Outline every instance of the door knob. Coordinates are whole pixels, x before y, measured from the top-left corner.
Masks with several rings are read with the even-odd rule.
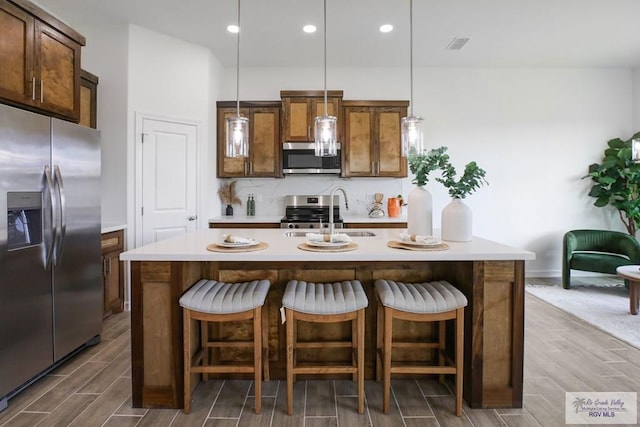
[[[188,219],[190,221],[195,221],[197,219],[197,215],[193,216],[189,216]]]

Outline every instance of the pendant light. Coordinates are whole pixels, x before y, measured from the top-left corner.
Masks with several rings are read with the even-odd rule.
[[[236,101],[237,113],[235,117],[230,117],[226,119],[226,148],[225,153],[227,157],[248,157],[249,143],[248,144],[249,130],[249,119],[245,117],[240,117],[239,92],[239,68],[240,46],[240,0],[238,0],[237,21],[238,30],[237,34],[236,67]]]
[[[324,13],[323,17],[324,25],[324,108],[324,115],[316,117],[314,121],[314,140],[315,156],[322,157],[333,157],[337,156],[337,118],[333,116],[328,116],[327,101],[327,89],[326,76],[327,72],[326,47],[326,0],[324,0]]]
[[[410,116],[401,119],[401,128],[402,150],[404,156],[418,154],[422,154],[425,150],[423,139],[423,132],[422,127],[423,121],[422,117],[414,116],[413,111],[413,30],[413,13],[412,0],[409,1],[410,15]]]

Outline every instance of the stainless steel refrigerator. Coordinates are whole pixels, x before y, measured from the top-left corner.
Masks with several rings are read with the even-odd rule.
[[[6,407],[8,399],[45,373],[84,347],[97,343],[101,332],[103,299],[100,240],[100,134],[96,130],[7,106],[0,105],[0,410]]]

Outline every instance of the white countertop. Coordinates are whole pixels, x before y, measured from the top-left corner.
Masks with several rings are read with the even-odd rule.
[[[470,261],[491,260],[535,260],[535,253],[476,237],[470,242],[446,242],[450,249],[438,251],[414,251],[389,248],[386,243],[397,238],[399,229],[362,229],[350,231],[371,231],[377,235],[373,237],[352,237],[353,242],[358,244],[358,249],[346,252],[312,252],[299,249],[297,245],[305,241],[305,237],[284,237],[284,229],[207,229],[196,231],[127,251],[121,254],[120,259],[127,261],[451,261],[466,260]],[[211,243],[222,242],[224,233],[230,233],[238,236],[252,238],[268,244],[268,248],[258,251],[234,253],[209,252],[206,248]]]
[[[116,231],[123,230],[127,228],[127,224],[111,223],[104,223],[102,224],[101,225],[101,233],[106,233]]]
[[[211,218],[207,221],[210,223],[247,223],[251,222],[266,223],[280,223],[283,216],[257,216],[235,215],[233,216],[220,216]],[[343,216],[342,218],[344,223],[394,223],[407,222],[407,218],[402,216],[398,217],[379,217],[357,216]]]

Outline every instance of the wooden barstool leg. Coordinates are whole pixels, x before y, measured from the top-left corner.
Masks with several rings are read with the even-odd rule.
[[[352,348],[351,353],[352,365],[357,368],[359,367],[358,338],[358,331],[359,325],[356,316],[351,322],[351,326]],[[352,381],[358,381],[358,368],[352,373]]]
[[[464,308],[458,308],[456,312],[455,326],[456,330],[455,359],[456,369],[456,416],[462,416],[462,394],[463,378],[464,334]]]
[[[203,320],[199,321],[200,329],[200,347],[202,350],[202,366],[209,366],[211,362],[210,360],[211,354],[211,348],[206,345],[209,341],[209,322]],[[204,371],[201,375],[201,381],[206,382],[209,378],[209,374]]]
[[[268,309],[266,303],[262,310],[262,343],[264,355],[262,361],[263,365],[263,369],[264,381],[270,381],[269,352],[269,332]]]
[[[358,392],[358,413],[363,414],[364,412],[364,350],[365,342],[364,338],[365,320],[365,309],[359,309],[357,316],[357,370]]]
[[[286,317],[285,324],[286,322],[286,334],[287,356],[287,366],[286,370],[287,382],[287,415],[293,415],[293,384],[294,376],[293,378],[294,356],[294,321],[293,310],[289,309],[285,309]]]
[[[256,414],[261,414],[262,378],[262,330],[262,318],[261,307],[258,307],[253,310],[253,319],[254,351],[254,372],[255,404],[255,410]]]
[[[393,318],[392,313],[392,309],[384,307],[384,329],[383,370],[383,413],[389,414],[390,396],[391,359],[392,345],[392,324]]]
[[[445,366],[445,360],[444,353],[445,355],[446,337],[446,321],[438,321],[438,343],[439,341],[438,350],[438,362],[439,366]],[[445,380],[445,375],[440,373],[439,378],[440,384],[444,384]]]
[[[382,309],[382,305],[378,298],[376,298],[376,365],[376,381],[382,381],[383,374],[382,369],[383,368],[381,359],[382,355],[384,338],[384,310]]]
[[[184,308],[183,313],[183,336],[184,366],[183,370],[184,374],[184,412],[188,414],[190,411],[191,389],[191,336],[191,325],[190,310]]]

